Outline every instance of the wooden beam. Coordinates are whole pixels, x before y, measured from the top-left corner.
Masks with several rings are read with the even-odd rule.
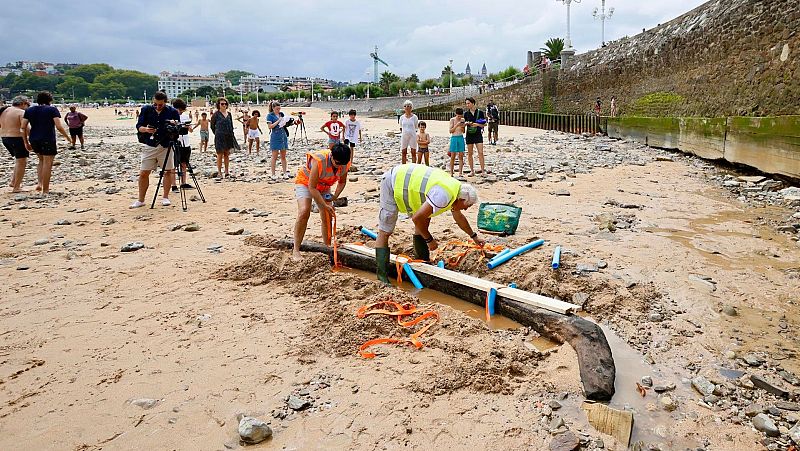
[[[450,270],[444,269],[434,265],[416,262],[410,264],[414,271],[418,272],[487,292],[493,288],[498,290],[498,295],[530,305],[534,307],[543,308],[561,314],[571,314],[582,309],[577,305],[517,289],[511,288],[501,284]],[[374,249],[362,245],[344,244],[340,247],[365,255],[375,257]],[[394,263],[399,258],[394,254],[390,254],[390,262]]]

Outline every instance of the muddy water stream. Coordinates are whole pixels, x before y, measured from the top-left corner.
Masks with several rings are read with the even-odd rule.
[[[634,415],[634,423],[631,444],[641,441],[645,443],[662,443],[667,445],[669,450],[675,447],[697,447],[698,443],[674,441],[669,431],[669,425],[675,421],[668,412],[653,407],[659,404],[657,396],[653,389],[648,389],[646,397],[642,397],[636,389],[636,384],[644,376],[649,376],[658,384],[674,384],[676,389],[668,393],[673,399],[691,397],[691,387],[682,385],[679,370],[653,366],[646,363],[643,356],[631,347],[606,324],[599,324],[608,340],[616,366],[615,395],[607,405],[616,409],[632,411]],[[465,313],[469,316],[486,322],[491,329],[512,329],[523,327],[518,322],[496,314],[487,323],[484,308],[452,296],[430,289],[417,289],[405,280],[399,288],[416,296],[423,302],[443,304]],[[579,408],[583,400],[570,398],[562,402],[563,408],[557,413],[572,420],[586,431],[591,429],[585,412]],[[541,353],[562,345],[541,336],[529,340]],[[362,270],[345,269],[345,271],[370,279],[375,278],[374,274]]]

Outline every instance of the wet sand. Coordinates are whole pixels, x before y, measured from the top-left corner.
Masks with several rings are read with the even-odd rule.
[[[244,243],[255,236],[288,237],[296,214],[292,182],[267,183],[268,164],[238,154],[232,168],[241,181],[216,183],[204,173],[212,169],[213,153],[193,153],[207,203],[191,202],[186,213],[174,207],[128,210],[136,194],[134,162],[110,179],[71,180],[55,166],[50,200],[0,193],[0,275],[7,286],[0,307],[0,443],[2,449],[219,449],[238,448],[237,415],[245,413],[271,422],[274,439],[251,448],[411,449],[546,449],[551,439],[544,403],[566,392],[562,416],[570,429],[593,440],[602,438],[607,449],[622,449],[586,425],[577,408],[582,398],[574,352],[568,345],[533,355],[525,344],[534,337],[485,327],[480,321],[447,306],[437,306],[447,319],[428,332],[431,345],[423,350],[386,346],[377,359],[366,361],[356,355],[357,341],[350,355],[325,352],[324,338],[333,326],[320,320],[347,317],[376,290],[358,275],[336,275],[341,286],[326,284],[328,269],[302,268],[308,279],[280,280],[268,271],[291,271],[278,253],[265,257],[265,272],[237,282],[213,276],[222,268],[237,267],[266,249]],[[477,185],[483,201],[514,202],[523,208],[525,220],[512,240],[492,238],[493,242],[519,244],[541,236],[548,244],[491,272],[467,261],[464,271],[567,300],[580,291],[589,295],[584,310],[620,335],[639,359],[638,365],[617,364],[627,381],[638,380],[649,367],[656,383],[674,382],[678,409],[641,422],[640,438],[672,448],[691,446],[718,450],[756,448],[762,436],[749,426],[732,424],[734,401],[708,409],[685,380],[724,366],[774,378],[776,367],[799,373],[797,328],[800,247],[769,224],[794,212],[784,208],[749,209],[708,179],[719,170],[691,157],[675,156],[673,160],[595,168],[585,173],[554,174],[536,182],[508,181]],[[497,379],[501,393],[473,379],[462,381],[440,370],[475,371],[459,342],[500,346],[506,356],[525,355],[527,360]],[[376,175],[359,172],[344,192],[352,202],[339,213],[340,230],[377,224]],[[135,136],[92,134],[92,126],[133,131],[133,120],[116,120],[109,110],[86,111],[88,141],[130,146],[125,161],[136,162]],[[368,134],[363,159],[392,152],[385,133],[397,130],[395,119],[363,119]],[[501,140],[541,139],[569,154],[573,144],[558,134],[501,126]],[[490,165],[536,152],[505,144],[486,148]],[[596,218],[605,213],[628,217],[631,228],[601,231]],[[306,118],[310,138],[320,146],[324,136],[316,131],[328,115],[312,108]],[[439,237],[463,238],[447,215],[433,221],[432,232]],[[304,390],[314,406],[301,412],[286,411],[286,397]],[[392,245],[407,251],[410,247],[410,225],[401,221]],[[645,419],[660,397],[651,392],[633,408]],[[547,270],[554,245],[563,246],[562,271]],[[750,369],[739,358],[755,350],[769,363]],[[575,275],[576,264],[596,264],[601,259],[609,268]],[[320,239],[318,217],[312,214],[306,239]],[[446,123],[430,122],[429,133],[445,140]],[[146,248],[121,254],[121,246],[139,240]],[[130,402],[142,398],[158,401],[147,410]],[[609,199],[642,207],[631,210],[606,203]],[[488,353],[474,356],[475,364],[493,363]],[[93,147],[82,153],[95,165],[89,153],[114,158]],[[201,227],[194,233],[172,226],[194,223]],[[721,314],[724,305],[738,308],[738,317]],[[5,185],[12,165],[0,169],[0,177]],[[30,188],[34,168],[29,166],[25,185]],[[637,394],[634,386],[620,386],[622,393]],[[711,278],[715,288],[696,279]],[[243,227],[242,235],[225,234]],[[640,148],[642,156],[658,152]],[[474,225],[476,210],[467,214]],[[208,251],[221,244],[220,254]]]

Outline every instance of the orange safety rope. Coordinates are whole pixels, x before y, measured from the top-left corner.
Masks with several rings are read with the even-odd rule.
[[[338,261],[338,244],[336,240],[336,215],[334,209],[331,219],[331,224],[328,231],[328,237],[331,244],[333,248],[333,258],[334,262],[333,269],[339,269],[344,266]]]
[[[359,308],[356,314],[357,318],[363,318],[369,315],[380,314],[397,317],[398,324],[403,327],[412,327],[429,318],[433,318],[433,321],[427,323],[422,328],[405,339],[395,338],[380,338],[369,340],[359,347],[359,354],[364,358],[374,358],[377,354],[366,351],[367,348],[379,344],[387,344],[410,343],[420,350],[424,345],[419,339],[426,331],[439,321],[439,316],[438,312],[431,310],[423,312],[417,308],[414,304],[408,303],[402,304],[392,301],[383,301],[375,303],[366,305]],[[375,308],[379,306],[393,307],[397,310],[392,310]],[[403,319],[417,313],[423,313],[412,319],[405,320]]]
[[[405,254],[400,254],[396,256],[396,262],[397,281],[398,285],[402,283],[403,264],[407,263],[412,263],[425,262],[425,260],[418,259],[414,259],[409,256]],[[405,263],[401,262],[401,259],[406,259],[407,261]]]
[[[465,258],[472,252],[479,252],[480,254],[479,260],[482,261],[486,258],[486,251],[495,252],[499,252],[506,247],[502,245],[497,245],[485,244],[482,246],[470,241],[453,240],[448,242],[440,249],[439,253],[441,254],[445,252],[450,248],[454,249],[459,247],[465,249],[462,251],[457,253],[453,256],[447,257],[446,262],[448,267],[454,268],[458,267]]]

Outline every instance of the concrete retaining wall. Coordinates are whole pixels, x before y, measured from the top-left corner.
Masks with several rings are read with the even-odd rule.
[[[393,97],[372,98],[368,100],[364,99],[324,101],[316,101],[312,103],[312,107],[333,111],[346,111],[350,109],[354,109],[360,113],[375,112],[392,112],[397,109],[402,109],[403,103],[407,100],[412,100],[415,109],[438,104],[449,97],[446,95],[429,96]]]
[[[708,159],[721,159],[730,162],[749,166],[769,174],[776,174],[800,180],[800,116],[774,117],[682,118],[662,118],[620,117],[607,119],[607,132],[609,136],[622,139],[629,139],[656,147],[678,150]]]

